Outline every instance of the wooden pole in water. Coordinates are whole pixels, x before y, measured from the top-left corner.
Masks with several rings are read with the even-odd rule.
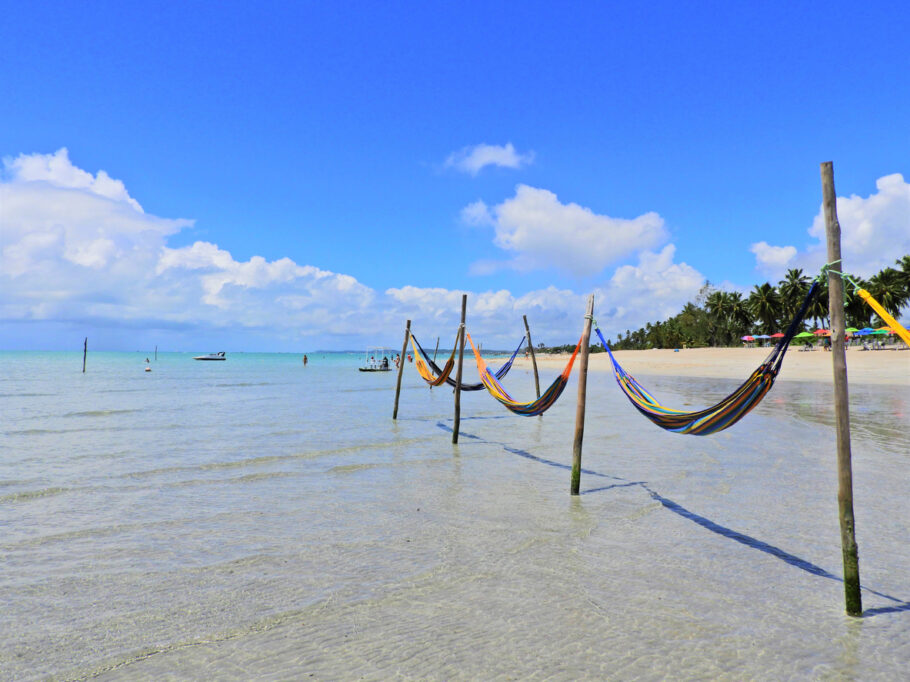
[[[524,324],[526,329],[526,336],[532,361],[535,383],[536,394],[537,398],[540,398],[540,391],[538,370],[529,326],[526,315],[523,315]]]
[[[393,420],[397,419],[399,400],[403,369],[406,359],[407,344],[410,334],[410,327],[411,321],[407,319],[402,350],[399,359],[397,382],[393,414]]]
[[[586,384],[590,338],[593,316],[594,298],[593,293],[588,300],[584,328],[582,336],[579,361],[578,392],[576,415],[576,422],[573,453],[573,461],[571,474],[570,495],[579,495],[585,411],[586,397]]]
[[[435,364],[435,362],[437,355],[440,339],[439,335],[437,338],[436,347],[434,350],[433,360]]]
[[[828,276],[832,358],[834,381],[834,401],[837,439],[838,495],[844,574],[846,613],[852,616],[862,616],[861,587],[859,573],[858,550],[855,535],[855,522],[853,501],[848,389],[845,347],[844,285],[840,275],[829,272]],[[832,162],[821,163],[821,174],[827,242],[828,261],[842,273],[840,228],[837,216]]]
[[[85,373],[86,369],[87,344],[87,337],[85,337],[84,344],[84,349],[83,364],[82,373]]]
[[[466,313],[467,295],[463,293],[461,313],[461,323],[459,328],[458,341],[458,362],[456,374],[456,380],[454,404],[454,418],[452,444],[457,444],[460,430],[460,398],[463,368],[463,360],[465,344],[465,327]]]

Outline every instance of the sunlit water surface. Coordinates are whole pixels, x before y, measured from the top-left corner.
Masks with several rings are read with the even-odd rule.
[[[299,355],[231,354],[225,363],[194,362],[188,354],[162,354],[146,374],[143,354],[89,354],[87,373],[81,374],[82,353],[0,353],[0,678],[5,679],[485,679],[900,679],[910,668],[910,397],[905,387],[851,385],[856,512],[865,617],[844,616],[830,385],[780,381],[762,405],[731,430],[704,438],[669,435],[638,416],[605,373],[589,376],[581,497],[568,496],[577,384],[542,418],[513,417],[483,392],[463,395],[461,443],[452,446],[452,391],[425,388],[410,365],[405,372],[399,419],[391,420],[396,373],[362,374],[353,355],[314,355],[305,369]],[[723,396],[739,382],[648,377],[646,383],[669,405],[701,407]],[[530,397],[534,380],[517,368],[504,381],[518,398]]]

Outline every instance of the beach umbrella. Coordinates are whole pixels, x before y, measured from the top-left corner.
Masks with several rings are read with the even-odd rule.
[[[740,338],[743,341],[753,341],[755,337],[747,335]]]
[[[846,333],[851,334],[859,331],[857,328],[851,327],[845,330]]]
[[[771,338],[770,336],[766,335],[757,335],[753,338],[758,339],[766,339]]]
[[[830,336],[830,330],[824,329],[818,329],[813,332],[814,335],[819,336]]]
[[[784,336],[784,334],[779,332],[774,334],[773,334],[769,337],[772,338],[783,338]]]
[[[892,331],[890,327],[884,326],[886,327],[877,328],[876,331],[886,331],[890,333],[893,333],[893,329]]]
[[[801,333],[795,335],[794,338],[802,338],[813,337],[816,335],[812,333],[807,331],[803,331],[805,332],[799,332]]]
[[[887,335],[892,332],[889,331],[891,330],[876,330],[870,333],[872,335]]]

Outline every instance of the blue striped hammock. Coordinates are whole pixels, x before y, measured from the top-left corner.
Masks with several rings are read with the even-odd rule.
[[[693,435],[710,435],[730,427],[741,419],[758,404],[771,389],[780,369],[786,351],[818,289],[818,282],[813,282],[801,308],[772,352],[744,383],[728,396],[713,406],[694,412],[687,412],[664,406],[631,375],[622,368],[614,357],[599,328],[595,330],[611,360],[615,377],[619,387],[637,410],[656,425],[671,432]]]

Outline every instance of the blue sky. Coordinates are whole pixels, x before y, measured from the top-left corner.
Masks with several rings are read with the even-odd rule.
[[[0,74],[0,154],[2,158],[0,348],[67,348],[87,334],[107,348],[132,350],[154,344],[182,349],[309,350],[396,342],[406,316],[427,336],[452,334],[461,290],[470,293],[469,324],[492,345],[510,346],[524,312],[548,343],[567,343],[577,334],[587,292],[598,293],[598,317],[607,335],[673,314],[705,280],[746,289],[793,266],[818,267],[819,162],[833,160],[838,196],[843,198],[846,267],[865,275],[910,250],[910,83],[907,55],[910,12],[903,3],[592,3],[565,4],[297,3],[4,3],[0,31],[6,59]]]

